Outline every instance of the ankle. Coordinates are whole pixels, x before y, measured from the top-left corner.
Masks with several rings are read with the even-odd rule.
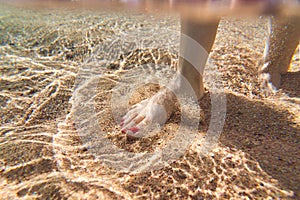
[[[191,97],[195,95],[198,100],[202,98],[204,95],[204,88],[202,78],[201,76],[197,76],[189,77],[187,78],[180,74],[179,73],[172,83],[168,86],[170,90],[177,94],[185,95],[186,97],[191,96]]]

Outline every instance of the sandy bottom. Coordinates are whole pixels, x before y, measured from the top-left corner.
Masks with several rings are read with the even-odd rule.
[[[227,99],[227,112],[225,124],[217,146],[211,153],[204,155],[201,150],[211,116],[211,94],[207,92],[201,102],[200,123],[195,134],[202,139],[192,142],[179,158],[160,169],[134,174],[115,170],[120,165],[116,159],[115,166],[107,165],[106,160],[96,157],[101,153],[109,156],[111,152],[95,152],[95,144],[110,145],[132,153],[150,153],[163,148],[176,136],[181,118],[180,106],[156,135],[143,138],[131,138],[121,134],[117,123],[119,118],[126,110],[122,96],[134,92],[127,101],[132,105],[152,95],[159,89],[158,85],[148,84],[134,91],[123,89],[118,104],[110,105],[116,86],[122,83],[132,85],[143,74],[155,74],[162,79],[168,78],[178,63],[179,18],[175,16],[157,18],[153,16],[138,14],[130,15],[122,13],[52,10],[36,11],[22,10],[1,6],[0,35],[1,70],[0,85],[1,126],[0,133],[0,194],[3,199],[180,199],[300,199],[300,113],[299,48],[295,53],[289,73],[283,76],[283,86],[274,96],[261,89],[258,79],[257,65],[262,56],[267,33],[267,20],[263,18],[251,19],[222,19],[216,41],[210,56],[212,65],[218,69]],[[101,133],[105,133],[105,140],[109,143],[101,143]],[[154,68],[153,64],[166,67]],[[128,80],[121,79],[127,74]]]

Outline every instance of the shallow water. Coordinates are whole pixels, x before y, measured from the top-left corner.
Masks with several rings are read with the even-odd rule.
[[[14,8],[2,5],[0,12],[1,97],[0,180],[0,193],[3,199],[47,199],[78,199],[218,199],[267,198],[280,199],[299,198],[299,170],[300,163],[299,140],[300,125],[299,116],[299,47],[294,56],[291,73],[284,77],[283,89],[276,95],[266,99],[257,77],[257,63],[262,56],[267,33],[267,19],[257,17],[253,19],[227,18],[222,20],[214,47],[211,53],[211,68],[208,67],[207,75],[215,74],[217,69],[227,97],[227,118],[217,147],[209,154],[203,154],[203,147],[210,120],[211,96],[207,94],[201,102],[200,125],[194,133],[197,140],[193,140],[180,154],[176,154],[172,162],[164,162],[162,167],[155,168],[139,173],[129,173],[149,165],[157,157],[142,157],[146,154],[163,148],[176,137],[181,120],[181,111],[177,110],[158,134],[140,139],[128,138],[121,134],[118,126],[119,118],[127,110],[123,107],[122,94],[135,93],[128,100],[129,104],[133,104],[154,94],[160,88],[153,84],[143,88],[126,87],[118,90],[117,84],[134,85],[133,82],[142,83],[153,77],[163,84],[171,79],[178,62],[179,34],[179,17],[175,15],[158,17],[148,14],[133,14],[122,12],[52,9],[35,10]],[[136,159],[128,160],[132,154],[151,160],[151,162]],[[115,91],[121,92],[116,97],[116,103],[111,106],[111,97]],[[180,149],[185,143],[179,141],[173,144]],[[125,165],[127,170],[119,171]],[[166,158],[172,155],[167,151]],[[205,82],[209,86],[209,77]]]

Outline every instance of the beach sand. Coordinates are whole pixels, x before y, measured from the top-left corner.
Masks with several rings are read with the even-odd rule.
[[[267,18],[246,19],[230,18],[222,19],[215,44],[210,55],[211,62],[220,72],[227,101],[227,108],[225,124],[217,147],[205,156],[200,153],[202,141],[194,141],[182,156],[162,169],[134,174],[119,172],[99,159],[87,148],[87,144],[79,131],[76,120],[89,120],[89,118],[82,118],[74,108],[76,103],[88,103],[77,100],[74,91],[82,86],[91,86],[93,95],[91,102],[95,115],[90,117],[97,121],[101,131],[107,134],[107,139],[116,146],[129,152],[151,152],[155,149],[161,148],[176,135],[180,120],[180,109],[173,113],[163,129],[156,135],[138,139],[130,138],[120,133],[120,128],[113,118],[110,101],[114,87],[120,83],[122,74],[133,73],[143,64],[151,63],[166,65],[165,71],[171,71],[176,67],[178,60],[178,44],[179,16],[164,16],[156,17],[152,15],[75,10],[23,10],[6,6],[0,6],[0,35],[1,74],[0,113],[1,117],[0,142],[0,199],[245,199],[300,199],[300,84],[299,67],[300,51],[298,47],[293,59],[289,73],[283,76],[282,88],[274,95],[270,95],[260,88],[257,66],[262,56],[267,35]],[[119,57],[114,54],[117,48],[124,48],[118,43],[113,43],[116,36],[129,32],[133,34],[138,28],[142,33],[140,38],[153,35],[153,41],[160,41],[162,48],[166,43],[171,51],[147,48],[143,49],[133,44],[133,51]],[[201,121],[196,134],[204,136],[209,126],[211,105],[209,91],[200,102],[201,112]],[[138,89],[128,103],[133,104],[155,93],[159,87],[151,83],[146,87]],[[102,75],[94,82],[84,83],[92,75]],[[166,28],[171,34],[167,37]],[[104,44],[111,48],[103,48]],[[102,59],[108,60],[101,64]]]

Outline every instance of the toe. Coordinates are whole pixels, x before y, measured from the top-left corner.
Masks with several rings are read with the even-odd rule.
[[[138,115],[138,113],[134,112],[130,113],[132,114],[127,113],[124,118],[124,120],[122,124],[122,127],[127,127]]]
[[[133,121],[134,121],[136,125],[137,124],[145,118],[141,115],[140,114],[144,107],[144,102],[142,102],[140,103],[135,105],[135,107],[129,111],[127,113],[122,119],[125,119],[120,121],[122,122],[120,123],[121,127],[126,127]]]
[[[123,128],[121,129],[125,129],[127,130],[133,127],[136,127],[145,117],[142,115],[137,115],[137,116],[133,118],[129,121],[127,122],[129,123],[124,123]]]
[[[143,115],[138,115],[137,117],[133,119],[134,123],[137,125],[143,120],[145,119],[145,116]]]
[[[145,116],[141,115],[138,115],[137,117],[132,120],[132,121],[122,128],[122,133],[131,135],[135,135],[136,134],[141,130],[145,129],[146,123],[146,121]]]
[[[120,122],[120,124],[121,128],[124,124],[124,119],[125,121],[124,117],[123,117]]]
[[[124,134],[126,134],[126,129],[122,129],[121,132]]]
[[[133,133],[133,134],[137,133],[140,129],[137,127],[134,127],[127,129]]]

